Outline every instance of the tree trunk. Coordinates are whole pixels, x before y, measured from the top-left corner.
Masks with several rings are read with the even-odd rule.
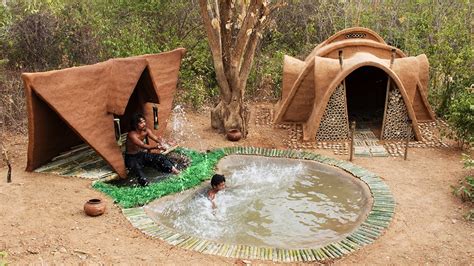
[[[247,127],[249,119],[249,111],[243,100],[246,84],[250,71],[258,42],[262,35],[263,31],[269,22],[267,17],[275,10],[285,3],[281,1],[277,4],[271,4],[266,0],[239,1],[221,0],[200,0],[199,4],[202,17],[213,59],[216,76],[220,91],[220,100],[218,104],[211,112],[211,123],[212,127],[224,133],[231,129],[238,129],[244,138],[248,135]]]
[[[232,101],[229,105],[222,100],[221,100],[215,108],[211,112],[211,126],[221,132],[226,132],[232,129],[237,129],[241,132],[243,137],[246,137],[248,131],[247,127],[250,115],[250,113],[246,105],[241,101]]]

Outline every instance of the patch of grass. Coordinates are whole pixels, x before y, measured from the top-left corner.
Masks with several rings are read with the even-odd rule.
[[[221,149],[214,150],[208,153],[200,153],[189,149],[179,148],[176,151],[185,155],[191,159],[191,163],[189,167],[182,171],[179,175],[171,177],[160,182],[151,184],[145,187],[120,187],[105,183],[106,182],[97,182],[92,186],[96,189],[110,196],[123,208],[130,208],[144,205],[153,200],[169,194],[180,192],[199,185],[202,181],[210,179],[217,163],[221,158],[225,156],[224,151]]]

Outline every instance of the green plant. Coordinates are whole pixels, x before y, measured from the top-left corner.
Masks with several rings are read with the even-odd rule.
[[[458,186],[454,188],[453,193],[457,196],[458,196],[464,201],[469,201],[474,204],[474,177],[472,176],[466,176],[462,181],[461,179]]]
[[[474,141],[474,93],[471,92],[470,89],[466,89],[459,94],[451,103],[447,117],[447,121],[452,127],[452,132],[449,136],[458,141],[460,147],[470,146]]]
[[[8,256],[8,253],[5,251],[0,251],[0,266],[7,266],[8,264],[7,260],[6,260]]]
[[[461,198],[462,202],[470,202],[470,204],[474,204],[474,177],[471,173],[460,180],[458,186],[452,186],[453,190],[453,194]],[[463,158],[464,168],[470,170],[474,169],[474,160],[468,154],[463,154]],[[474,209],[472,209],[464,216],[469,220],[474,221]]]

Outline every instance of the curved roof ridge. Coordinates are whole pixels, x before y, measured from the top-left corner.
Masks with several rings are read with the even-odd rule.
[[[348,28],[340,31],[336,33],[330,37],[324,43],[328,44],[332,42],[339,37],[343,35],[345,35],[357,33],[364,33],[369,35],[375,38],[379,43],[386,44],[385,40],[377,33],[374,31],[368,28],[362,27],[351,27],[353,28]]]
[[[353,28],[348,28],[340,31],[334,34],[330,37],[316,46],[312,51],[305,59],[306,62],[311,58],[315,56],[319,50],[328,45],[338,42],[346,41],[346,40],[350,42],[359,39],[366,41],[371,41],[377,43],[381,45],[385,45],[389,46],[385,41],[379,34],[372,30],[367,28],[361,27],[351,27]],[[346,36],[350,34],[364,34],[366,35],[356,36],[351,38]],[[334,41],[344,35],[346,35],[343,40]],[[366,38],[368,34],[372,38]]]

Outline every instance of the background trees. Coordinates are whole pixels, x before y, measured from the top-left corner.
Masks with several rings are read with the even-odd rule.
[[[6,5],[0,4],[0,108],[4,110],[0,114],[12,128],[24,130],[27,123],[17,123],[25,120],[22,84],[18,74],[24,71],[41,71],[93,63],[117,57],[159,52],[182,46],[188,49],[181,71],[178,99],[180,103],[199,108],[206,104],[218,104],[219,94],[212,58],[199,12],[198,0],[118,1],[112,5],[106,1],[91,1],[69,0],[45,1],[6,1]],[[277,100],[280,94],[282,58],[285,53],[303,59],[317,44],[341,29],[354,26],[368,27],[376,31],[389,43],[398,47],[410,55],[427,54],[431,64],[429,100],[439,116],[460,119],[468,119],[466,115],[457,116],[460,103],[472,101],[472,92],[465,91],[474,81],[472,73],[474,53],[472,46],[473,25],[471,20],[473,13],[469,0],[433,1],[428,0],[412,1],[396,0],[378,1],[287,0],[288,5],[276,11],[256,50],[254,66],[249,74],[244,101],[255,99]],[[471,125],[465,121],[457,121],[458,126]],[[467,133],[472,137],[473,128],[464,128]],[[461,112],[474,112],[473,108]]]

